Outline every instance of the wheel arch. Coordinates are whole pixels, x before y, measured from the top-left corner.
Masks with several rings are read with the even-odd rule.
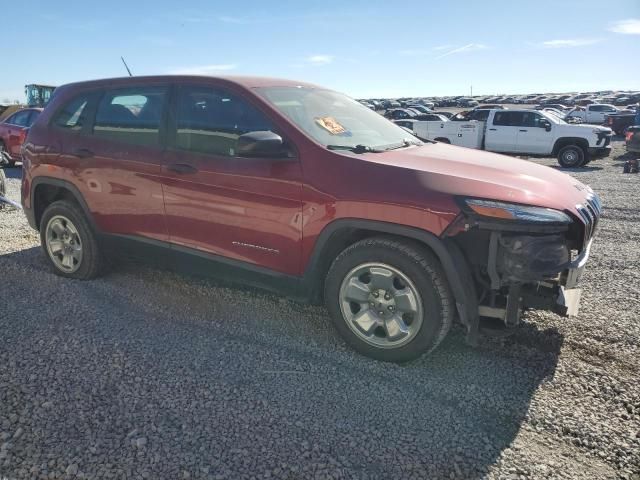
[[[580,137],[561,137],[555,141],[554,146],[552,151],[552,155],[557,155],[561,148],[571,145],[575,145],[579,147],[584,151],[585,155],[588,153],[589,143],[587,139]]]
[[[67,181],[50,177],[35,177],[31,183],[31,188],[30,197],[35,223],[35,227],[39,230],[40,221],[47,206],[56,201],[66,199],[74,202],[81,207],[92,229],[97,232],[96,225],[84,198],[76,186]]]
[[[372,220],[356,219],[338,219],[330,223],[322,230],[317,239],[303,276],[303,281],[313,303],[320,303],[323,295],[325,277],[333,261],[339,253],[352,244],[365,238],[380,236],[392,237],[417,243],[431,251],[439,261],[441,265],[456,303],[456,308],[463,324],[467,326],[471,341],[475,341],[477,333],[477,300],[469,267],[463,255],[453,242],[448,242],[427,231],[403,225]]]

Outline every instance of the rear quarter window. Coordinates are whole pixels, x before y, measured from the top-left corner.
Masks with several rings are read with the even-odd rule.
[[[80,131],[86,122],[87,110],[87,106],[89,102],[89,95],[82,95],[72,99],[63,106],[54,116],[52,123],[57,127],[73,131]]]

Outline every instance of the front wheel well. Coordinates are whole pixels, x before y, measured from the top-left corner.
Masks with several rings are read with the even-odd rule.
[[[556,140],[552,151],[552,155],[557,155],[558,153],[563,147],[571,145],[575,145],[579,147],[584,151],[585,155],[588,153],[589,144],[587,140],[583,138],[577,137],[564,137]]]
[[[410,236],[375,229],[352,227],[346,227],[335,231],[324,241],[318,252],[314,252],[315,261],[311,268],[311,277],[309,280],[313,281],[312,298],[313,303],[321,303],[324,295],[324,280],[333,262],[339,254],[352,245],[362,240],[375,237],[395,240],[419,248],[423,248],[428,250],[438,259],[438,255],[430,247],[428,244]]]

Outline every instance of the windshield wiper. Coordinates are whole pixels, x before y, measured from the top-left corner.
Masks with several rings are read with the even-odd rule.
[[[422,144],[422,142],[415,141],[411,141],[406,139],[403,139],[402,143],[394,144],[384,149],[384,151],[388,151],[407,147],[412,145],[417,146],[423,145]]]
[[[379,153],[383,150],[379,150],[360,144],[355,146],[343,145],[327,145],[327,149],[332,150],[347,150],[357,154],[370,153]]]

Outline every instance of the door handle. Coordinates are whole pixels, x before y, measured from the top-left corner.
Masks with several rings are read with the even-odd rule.
[[[174,163],[172,164],[168,164],[165,168],[169,171],[180,174],[197,173],[198,169],[189,164],[179,163]]]
[[[498,129],[494,128],[489,128],[490,131],[495,131]]]
[[[79,149],[74,149],[71,154],[79,158],[86,158],[93,157],[95,153],[91,150],[84,148],[77,148]]]
[[[520,129],[519,132],[528,132],[528,130],[524,129]]]

